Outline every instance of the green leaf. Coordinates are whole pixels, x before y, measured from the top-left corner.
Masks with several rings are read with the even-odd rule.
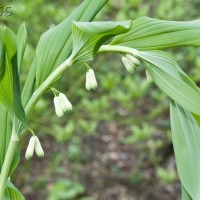
[[[5,27],[2,34],[2,39],[5,45],[6,49],[6,54],[8,58],[9,61],[12,57],[13,57],[16,52],[16,36],[14,32],[10,29],[6,27]]]
[[[198,115],[194,113],[193,114],[192,112],[193,116],[200,127],[200,115]]]
[[[170,98],[177,102],[182,106],[192,112],[198,114],[200,114],[200,94],[198,89],[194,82],[186,75],[171,56],[167,53],[160,51],[145,51],[143,52],[138,52],[138,56],[143,59],[146,63],[147,65],[146,64],[147,69],[151,76],[153,80],[161,90],[167,94]]]
[[[179,46],[200,46],[200,20],[182,22],[180,21],[169,21],[154,19],[146,17],[142,17],[133,21],[132,29],[128,32],[122,35],[116,37],[111,43],[113,45],[121,45],[138,49],[139,50],[149,50],[162,49],[170,47]]]
[[[3,41],[5,45],[6,49],[6,59],[5,63],[6,65],[5,74],[3,79],[0,84],[0,102],[7,108],[10,113],[15,114],[17,118],[25,124],[26,124],[26,120],[25,113],[23,107],[21,103],[21,94],[20,89],[19,76],[17,66],[16,44],[16,37],[12,31],[10,29],[6,28],[3,33]]]
[[[26,26],[25,28],[25,23],[23,23],[19,29],[18,33],[17,34],[17,59],[18,71],[20,72],[22,61],[26,46],[27,42],[27,37],[28,39],[27,33]]]
[[[102,7],[106,4],[108,0],[103,0],[99,1],[93,0],[85,0],[68,18],[58,25],[53,28],[49,29],[47,32],[42,35],[37,47],[36,52],[37,67],[36,74],[36,84],[38,88],[41,84],[51,73],[54,70],[63,62],[67,59],[70,54],[72,50],[71,45],[72,47],[72,41],[70,37],[72,31],[71,29],[73,21],[88,21],[92,20]]]
[[[22,99],[22,104],[25,106],[28,102],[28,101],[32,95],[35,89],[35,84],[36,80],[35,82],[36,66],[36,59],[34,59],[29,69],[28,76],[27,74],[26,80],[24,86],[22,90],[22,95],[21,93]]]
[[[7,151],[8,146],[10,141],[12,129],[12,117],[8,112],[5,107],[1,104],[0,105],[0,117],[1,121],[0,132],[0,169],[2,169],[3,162],[5,158],[5,155]],[[9,172],[9,176],[10,176],[17,166],[20,160],[20,157],[19,152],[20,151],[16,150],[13,162],[12,163]]]
[[[15,155],[10,168],[9,175],[10,177],[14,171],[17,167],[20,161],[20,153],[18,148],[15,152]]]
[[[23,196],[19,190],[9,181],[8,181],[6,186],[4,200],[25,200],[24,196]]]
[[[1,121],[0,132],[0,170],[2,167],[5,156],[6,151],[8,146],[9,140],[10,142],[11,130],[11,124],[12,126],[11,120],[9,114],[6,109],[5,106],[3,106],[0,102],[0,117]]]
[[[18,71],[17,62],[17,56],[16,53],[12,59],[11,59],[13,74],[13,105],[14,112],[17,118],[22,122],[25,126],[26,124],[27,123],[24,109],[22,105],[21,98],[21,94],[20,83]]]
[[[73,46],[73,50],[72,54],[75,61],[87,61],[92,59],[94,55],[98,50],[101,45],[106,41],[116,35],[118,35],[128,31],[130,29],[131,25],[131,21],[115,22],[110,22],[74,22],[73,25],[72,30]]]
[[[1,37],[0,40],[0,83],[1,81],[4,77],[5,73],[5,46],[3,42],[1,41]]]
[[[200,129],[197,123],[191,113],[180,106],[176,102],[171,101],[170,108],[171,124],[172,134],[172,138],[174,149],[178,173],[182,184],[192,199],[196,200],[200,199],[200,175],[199,171],[200,167],[200,158],[199,154],[200,150]]]
[[[13,75],[12,68],[11,59],[16,52],[15,44],[15,37],[14,37],[12,32],[10,29],[6,28],[3,33],[3,41],[6,47],[6,58],[5,62],[6,66],[5,73],[4,77],[0,84],[0,100],[6,107],[11,113],[13,109],[13,98],[14,100],[13,93]]]
[[[185,189],[183,185],[181,187],[181,191],[182,195],[180,196],[182,196],[182,200],[192,200],[192,199],[188,193]]]

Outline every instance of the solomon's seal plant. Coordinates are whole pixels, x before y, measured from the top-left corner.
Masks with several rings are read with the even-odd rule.
[[[132,20],[118,22],[106,21],[90,22],[104,5],[106,4],[108,0],[85,0],[68,18],[56,26],[51,28],[41,36],[37,46],[34,58],[24,85],[20,85],[21,72],[22,68],[22,61],[27,41],[27,31],[24,23],[16,34],[7,27],[1,28],[0,48],[0,135],[0,199],[23,200],[23,196],[12,183],[12,175],[19,162],[20,153],[19,155],[18,144],[22,136],[29,128],[28,122],[30,119],[33,108],[40,98],[44,93],[52,90],[55,96],[54,99],[55,110],[58,117],[63,116],[65,111],[72,110],[72,105],[64,94],[53,88],[67,68],[72,67],[75,62],[80,62],[87,63],[87,61],[94,59],[96,54],[110,52],[115,52],[122,55],[122,60],[126,68],[129,72],[133,72],[135,67],[142,62],[145,64],[148,79],[152,81],[171,99],[170,105],[172,136],[176,161],[178,172],[182,186],[182,198],[185,200],[200,200],[200,175],[199,171],[200,167],[200,116],[200,90],[190,77],[185,73],[170,54],[163,51],[164,49],[179,46],[187,46],[200,47],[200,20],[195,20],[186,22],[161,20],[144,17]],[[38,156],[43,156],[44,153],[40,143],[38,137],[33,134],[28,145],[25,157],[29,160],[35,151]],[[86,79],[86,90],[96,89],[97,84],[93,69],[87,68]]]

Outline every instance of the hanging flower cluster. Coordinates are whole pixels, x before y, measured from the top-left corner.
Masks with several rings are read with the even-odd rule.
[[[54,103],[56,115],[59,117],[62,117],[63,116],[65,112],[70,111],[72,111],[72,105],[68,99],[63,93],[59,93],[59,95],[54,97]]]
[[[72,105],[68,99],[65,95],[54,88],[51,88],[55,96],[54,99],[55,112],[58,117],[60,117],[64,116],[64,113],[68,111],[72,111]],[[87,69],[86,76],[85,86],[88,91],[97,89],[98,85],[95,75],[94,71],[86,62],[85,64]],[[134,56],[131,54],[124,54],[126,55],[122,56],[122,61],[124,65],[128,72],[133,73],[136,67],[140,65],[140,61]],[[149,82],[152,82],[152,79],[148,71],[146,71],[146,75]]]
[[[35,135],[31,137],[29,142],[25,155],[25,157],[28,161],[33,155],[35,149],[35,152],[38,157],[42,157],[44,156],[44,152],[40,142],[37,136],[35,136]]]
[[[134,69],[138,66],[140,65],[140,61],[132,55],[131,54],[127,54],[124,56],[122,56],[122,61],[127,71],[131,73],[134,73]]]

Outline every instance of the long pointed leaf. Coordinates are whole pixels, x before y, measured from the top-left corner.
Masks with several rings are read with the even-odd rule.
[[[13,111],[13,74],[11,62],[11,58],[13,57],[16,52],[15,44],[16,38],[14,34],[10,29],[6,28],[5,28],[3,32],[2,38],[5,45],[6,51],[5,70],[5,74],[3,79],[0,84],[0,101],[5,105],[7,109],[11,112]]]
[[[75,59],[75,61],[84,61],[91,60],[96,52],[97,52],[100,46],[106,41],[112,37],[116,35],[118,35],[128,31],[130,29],[131,25],[131,21],[115,22],[110,22],[112,21],[108,22],[75,22],[74,21],[72,30],[73,42],[73,50],[72,54],[74,55]]]
[[[138,52],[138,56],[144,60],[147,64],[146,66],[152,78],[159,88],[164,92],[171,98],[190,111],[197,114],[200,114],[200,93],[197,87],[193,81],[184,73],[172,57],[167,53],[160,51],[148,51],[143,52]]]
[[[9,140],[10,140],[11,130],[11,121],[8,113],[5,107],[1,103],[0,105],[0,117],[1,121],[0,132],[0,168],[1,170],[4,159],[5,155]]]
[[[185,22],[175,21],[169,21],[154,19],[146,17],[137,18],[133,23],[132,29],[128,32],[122,35],[116,37],[110,44],[117,45],[121,45],[130,47],[135,48],[139,50],[155,50],[167,48],[175,46],[200,46],[200,20],[190,21]]]
[[[19,29],[18,33],[17,34],[17,42],[16,40],[17,46],[17,59],[18,71],[20,72],[22,60],[25,50],[28,36],[27,35],[27,31],[25,25],[25,23],[23,23]]]
[[[3,78],[4,78],[6,66],[5,68],[5,53],[6,55],[5,50],[5,46],[3,42],[1,41],[1,37],[0,40],[0,83]]]
[[[172,134],[172,138],[174,149],[177,167],[179,176],[182,184],[193,200],[200,200],[200,175],[199,171],[200,167],[200,158],[199,154],[200,150],[200,129],[192,114],[180,106],[176,102],[171,101],[170,108],[171,124]]]
[[[182,195],[181,193],[182,199],[183,200],[192,200],[192,199],[188,193],[185,189],[183,185],[181,187],[181,191]]]
[[[18,189],[9,181],[8,181],[6,186],[4,200],[25,200],[25,199]]]
[[[13,104],[14,112],[17,118],[25,125],[27,123],[24,109],[22,105],[21,98],[21,93],[19,77],[18,70],[17,58],[17,54],[15,54],[11,61],[12,65],[13,77]]]
[[[3,37],[6,48],[7,62],[7,78],[5,82],[1,84],[0,84],[3,88],[3,86],[7,87],[7,91],[1,91],[5,94],[7,94],[7,99],[4,99],[4,105],[8,104],[7,105],[6,108],[12,112],[13,111],[17,118],[25,124],[26,122],[25,114],[23,108],[21,104],[21,96],[19,78],[17,67],[17,56],[16,41],[16,37],[15,35],[10,29],[6,28]],[[5,98],[6,96],[1,95],[1,98]],[[6,103],[5,100],[9,100]]]
[[[3,33],[3,42],[5,43],[6,51],[6,65],[5,74],[3,79],[0,84],[0,100],[3,105],[8,109],[8,111],[15,115],[19,120],[25,124],[26,124],[26,119],[24,110],[21,103],[21,94],[20,87],[18,70],[17,66],[16,37],[15,35],[10,29],[6,28]]]

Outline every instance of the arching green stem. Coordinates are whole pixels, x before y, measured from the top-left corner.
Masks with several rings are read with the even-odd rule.
[[[127,54],[131,54],[135,56],[139,55],[138,54],[138,50],[136,49],[135,49],[128,47],[117,45],[102,45],[99,50],[98,53],[111,52],[115,52]]]
[[[73,60],[71,56],[69,58],[53,71],[49,76],[36,90],[33,94],[29,101],[28,102],[25,108],[25,112],[28,119],[33,108],[41,96],[51,85],[51,84],[55,82],[60,75],[69,67],[73,64]]]

